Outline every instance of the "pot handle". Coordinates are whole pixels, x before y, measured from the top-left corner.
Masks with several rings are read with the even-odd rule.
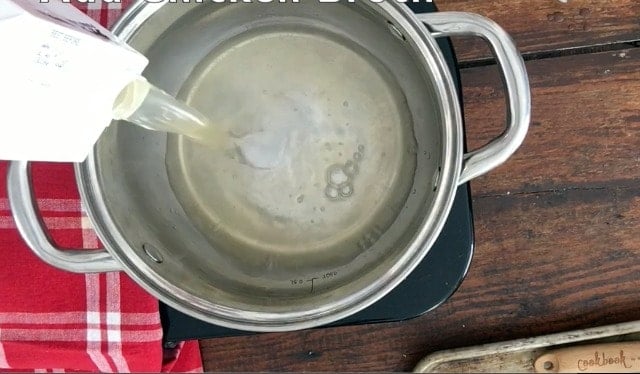
[[[517,150],[524,140],[528,130],[531,112],[531,103],[529,82],[524,62],[511,37],[501,27],[491,20],[480,15],[463,12],[436,12],[417,15],[418,19],[428,25],[432,31],[431,35],[435,37],[464,36],[478,36],[488,42],[500,67],[507,98],[507,126],[505,131],[498,137],[480,149],[465,154],[463,166],[458,183],[462,184],[487,172],[503,163]]]
[[[60,269],[77,273],[87,273],[117,271],[122,269],[106,250],[102,249],[86,251],[61,249],[55,246],[45,229],[43,218],[39,214],[31,183],[31,174],[29,163],[25,161],[12,161],[9,167],[7,177],[7,186],[8,198],[16,225],[24,241],[40,259],[49,264]]]

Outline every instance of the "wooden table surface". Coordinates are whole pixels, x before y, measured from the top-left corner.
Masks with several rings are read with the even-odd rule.
[[[526,59],[533,97],[532,120],[528,136],[520,150],[504,165],[471,183],[476,233],[476,248],[470,271],[460,288],[446,303],[422,317],[402,322],[208,340],[200,342],[206,371],[409,371],[426,354],[441,350],[640,319],[640,48],[640,2],[636,0],[568,0],[567,4],[556,0],[439,0],[439,9],[475,12],[494,19],[512,35]],[[482,145],[500,132],[504,121],[504,97],[497,70],[482,43],[470,40],[455,40],[456,51],[461,60],[468,142],[471,148]]]

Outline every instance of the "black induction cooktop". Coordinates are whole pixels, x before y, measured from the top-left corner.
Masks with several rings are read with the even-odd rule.
[[[326,326],[339,326],[399,321],[417,317],[441,305],[455,292],[467,273],[473,253],[474,243],[473,224],[470,191],[468,183],[458,187],[454,204],[442,231],[432,248],[418,267],[399,285],[382,299],[362,311]],[[210,324],[188,316],[161,303],[160,310],[165,344],[186,340],[250,334],[254,334],[249,332],[234,330]],[[458,87],[458,92],[461,92],[459,73],[455,56],[450,40],[441,37],[438,41]],[[415,13],[437,12],[435,5],[431,2],[420,0],[420,3],[406,3]]]

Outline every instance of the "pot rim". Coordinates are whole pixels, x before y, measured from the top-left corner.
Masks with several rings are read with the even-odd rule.
[[[119,231],[108,213],[107,204],[100,191],[95,148],[84,162],[75,165],[76,181],[88,214],[100,239],[107,250],[122,266],[125,272],[148,292],[174,309],[210,323],[233,329],[261,332],[289,331],[316,327],[334,322],[351,315],[373,304],[390,292],[410,274],[430,250],[441,231],[452,207],[462,167],[463,150],[462,116],[456,88],[442,52],[428,29],[405,4],[394,1],[386,1],[379,3],[370,2],[370,6],[376,7],[398,26],[406,31],[408,39],[423,59],[435,91],[441,120],[441,168],[440,177],[431,207],[404,252],[387,272],[366,287],[316,309],[299,312],[275,313],[238,310],[197,298],[173,284],[169,283],[137,256]],[[136,0],[112,27],[112,32],[126,42],[130,39],[144,22],[168,2],[152,3],[145,0]]]

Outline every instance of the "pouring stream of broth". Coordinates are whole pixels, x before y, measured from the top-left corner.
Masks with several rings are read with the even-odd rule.
[[[283,157],[286,145],[286,133],[278,132],[259,132],[248,134],[242,137],[234,137],[222,126],[211,122],[208,118],[198,111],[141,78],[134,81],[121,92],[114,105],[114,119],[128,122],[150,130],[179,134],[187,137],[194,141],[217,150],[222,150],[237,147],[247,163],[253,167],[263,169],[270,169],[276,166]]]

